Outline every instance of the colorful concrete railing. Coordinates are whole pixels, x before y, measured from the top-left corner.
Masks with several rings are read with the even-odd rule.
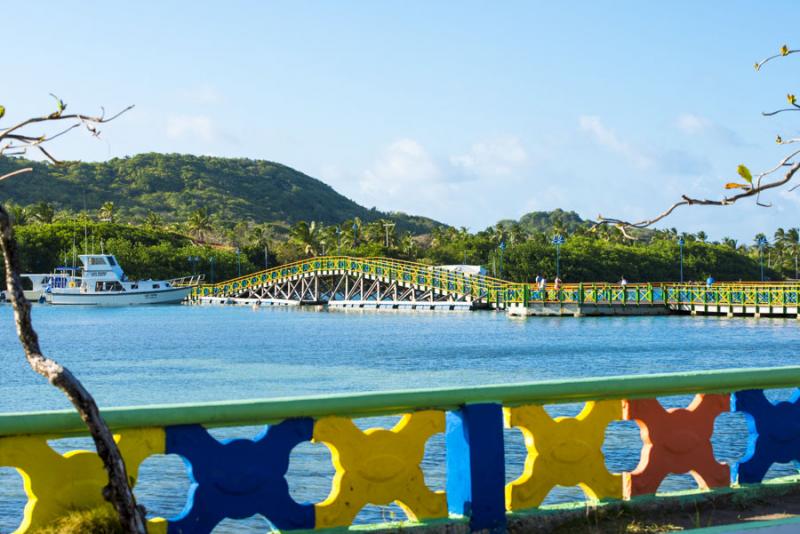
[[[654,493],[668,473],[691,473],[700,489],[761,482],[772,463],[800,460],[800,393],[775,405],[765,397],[763,389],[800,386],[800,366],[602,378],[455,389],[438,389],[183,405],[104,409],[104,418],[115,431],[134,486],[142,460],[153,454],[177,454],[186,462],[192,483],[184,510],[177,518],[150,520],[150,532],[209,533],[223,518],[244,518],[259,513],[281,530],[348,527],[364,505],[398,503],[410,520],[468,521],[472,530],[503,530],[509,514],[538,508],[554,486],[580,486],[588,499],[626,499]],[[0,466],[13,466],[22,474],[28,501],[19,533],[42,526],[70,509],[100,506],[106,477],[94,452],[82,451],[60,455],[48,446],[48,439],[85,433],[79,417],[69,411],[0,415]],[[292,448],[306,441],[323,443],[330,449],[335,473],[328,498],[316,503],[298,503],[290,496],[286,475]],[[615,474],[607,470],[602,449],[608,425],[615,420],[634,420],[639,426],[643,445],[637,469]],[[744,413],[749,431],[738,437],[747,448],[745,456],[732,466],[716,461],[711,444],[715,418],[727,410]],[[445,433],[446,465],[446,492],[431,491],[425,484],[420,464],[430,436]],[[519,428],[525,437],[527,456],[522,476],[506,485],[503,428]],[[254,439],[215,440],[205,427],[268,424]],[[352,418],[403,413],[395,427],[359,430]],[[550,418],[543,405],[586,402],[578,416]],[[697,394],[685,409],[664,409],[656,397]]]
[[[307,259],[251,274],[212,285],[198,286],[193,293],[193,297],[223,297],[238,294],[250,287],[254,287],[298,276],[329,273],[335,271],[341,271],[356,275],[365,275],[416,286],[425,289],[433,289],[444,294],[452,294],[458,296],[469,294],[476,300],[495,302],[499,299],[506,282],[483,275],[456,272],[423,264],[385,258],[360,258],[341,256],[326,256]]]

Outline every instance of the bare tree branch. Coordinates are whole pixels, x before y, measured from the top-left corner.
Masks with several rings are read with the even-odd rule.
[[[30,172],[34,169],[30,167],[26,168],[18,169],[18,170],[7,173],[1,176],[0,177],[0,181],[11,177],[20,174]]]
[[[30,305],[25,298],[20,275],[21,269],[19,254],[10,216],[4,207],[0,204],[0,242],[5,268],[5,281],[13,308],[17,333],[27,361],[31,368],[63,392],[78,412],[90,432],[98,454],[108,475],[109,483],[103,490],[103,497],[111,503],[117,512],[123,530],[130,534],[146,534],[147,530],[144,509],[137,504],[129,483],[125,464],[111,432],[102,417],[92,396],[69,370],[42,354],[37,335],[32,325]],[[24,153],[27,148],[37,147],[54,164],[61,163],[41,145],[64,134],[84,123],[97,136],[97,130],[90,126],[113,120],[134,107],[128,107],[109,118],[105,118],[105,111],[99,118],[77,114],[63,115],[66,104],[56,97],[58,110],[48,116],[31,118],[0,131],[0,156],[9,149]],[[48,123],[70,119],[79,121],[53,136],[42,135],[37,137],[20,133],[23,128],[33,124]],[[32,171],[31,166],[12,171],[0,176],[0,181],[14,176]]]
[[[774,167],[751,178],[750,171],[741,164],[738,171],[747,183],[734,183],[726,184],[726,189],[741,189],[743,192],[718,199],[704,199],[694,198],[687,195],[681,195],[681,200],[674,203],[661,213],[651,218],[633,222],[617,218],[608,218],[598,215],[598,221],[590,228],[593,232],[603,225],[612,225],[618,228],[626,239],[636,239],[625,231],[632,228],[640,229],[648,227],[671,215],[678,207],[694,205],[719,206],[728,206],[746,198],[755,197],[756,205],[763,207],[771,207],[770,203],[761,202],[761,194],[768,190],[783,186],[790,182],[800,167],[800,162],[792,161],[800,152],[797,150],[786,156]],[[778,54],[770,56],[754,65],[757,71],[765,64],[777,58],[783,57],[800,52],[800,50],[789,49],[787,45],[783,45]],[[770,112],[761,112],[766,116],[772,116],[783,112],[794,111],[800,111],[800,106],[797,102],[794,94],[788,94],[787,99],[791,107]],[[777,144],[786,145],[800,142],[800,138],[792,138],[784,141],[779,134],[776,139]],[[782,169],[787,169],[780,179],[764,182],[764,179]],[[793,191],[798,188],[799,184],[788,190]]]

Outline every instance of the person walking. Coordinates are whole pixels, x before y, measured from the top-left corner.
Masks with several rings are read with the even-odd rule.
[[[624,288],[626,288],[628,284],[628,283],[626,279],[623,274],[619,283],[619,285]]]

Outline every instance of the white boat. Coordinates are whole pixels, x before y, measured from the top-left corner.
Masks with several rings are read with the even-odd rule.
[[[46,289],[46,300],[54,305],[124,306],[131,305],[174,304],[182,302],[192,290],[192,286],[176,286],[172,281],[158,280],[133,281],[128,279],[113,255],[99,254],[79,255],[82,264],[81,275],[73,277],[67,282],[66,287],[51,286]]]
[[[23,290],[25,298],[29,301],[43,303],[47,301],[49,297],[49,290],[53,288],[65,288],[76,284],[76,277],[78,268],[70,267],[57,267],[54,273],[48,274],[22,274]]]

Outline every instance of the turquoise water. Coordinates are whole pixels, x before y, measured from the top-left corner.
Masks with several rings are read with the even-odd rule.
[[[754,366],[800,365],[800,323],[789,319],[728,319],[693,317],[569,318],[510,319],[496,312],[396,312],[322,311],[309,308],[189,307],[139,307],[112,309],[38,307],[33,311],[44,352],[71,368],[104,406],[241,399],[356,391],[487,384],[562,378]],[[29,370],[16,341],[10,307],[0,305],[0,412],[69,408],[62,395]],[[184,465],[175,457],[155,457],[144,463],[137,493],[152,514],[169,516],[180,512],[188,485]],[[324,446],[305,444],[293,453],[289,476],[293,495],[298,499],[321,501],[330,489],[330,457]],[[631,469],[637,464],[640,443],[634,423],[614,423],[607,434],[607,464],[612,470]],[[13,470],[0,468],[0,533],[10,532],[18,524],[24,500],[20,479]],[[718,418],[714,449],[718,459],[730,461],[744,453],[742,417],[728,413]],[[439,436],[430,441],[424,466],[429,485],[442,490],[444,483],[442,442]],[[520,474],[525,451],[518,430],[507,432],[508,479]],[[218,532],[263,531],[267,527],[261,519],[224,523]],[[370,507],[359,516],[359,521],[391,518],[396,507]],[[257,428],[214,430],[216,436],[254,436]],[[568,489],[553,492],[550,501],[575,499],[581,492]],[[671,477],[662,488],[687,487],[688,477]],[[577,412],[577,406],[561,406],[550,413],[571,415]],[[83,444],[78,439],[55,444],[61,451]],[[685,403],[686,399],[669,399],[670,406]]]

